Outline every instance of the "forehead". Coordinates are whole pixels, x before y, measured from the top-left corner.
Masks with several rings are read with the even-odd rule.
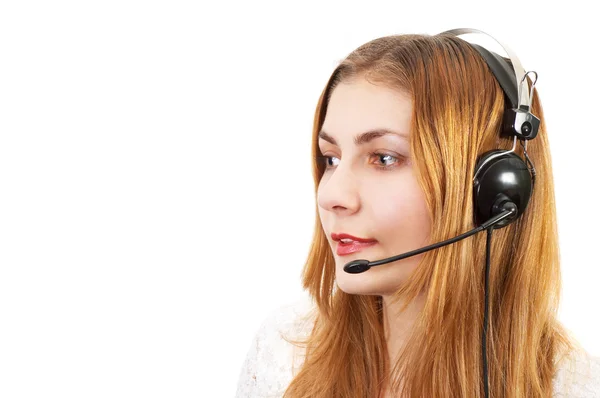
[[[386,128],[392,130],[408,132],[412,115],[412,102],[408,94],[396,89],[379,84],[375,85],[362,78],[346,82],[340,83],[334,89],[331,95],[322,129],[329,132],[334,136],[349,135],[376,128]]]

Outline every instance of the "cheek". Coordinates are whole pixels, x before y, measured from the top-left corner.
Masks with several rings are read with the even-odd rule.
[[[393,184],[387,185],[386,189],[373,191],[372,202],[371,208],[373,213],[373,216],[387,232],[396,236],[400,234],[409,236],[413,235],[415,239],[422,239],[424,235],[428,235],[430,228],[429,214],[427,209],[424,195],[415,179],[408,178],[403,181]]]

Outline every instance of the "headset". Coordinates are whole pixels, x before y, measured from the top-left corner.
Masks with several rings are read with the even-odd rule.
[[[483,367],[483,381],[485,397],[489,397],[489,388],[486,349],[489,301],[488,294],[491,236],[493,229],[499,229],[517,220],[526,209],[532,194],[535,182],[536,170],[527,153],[527,142],[537,136],[540,124],[540,119],[531,113],[531,102],[533,98],[533,90],[537,80],[537,72],[533,71],[525,72],[519,60],[510,48],[483,31],[467,28],[442,31],[438,36],[446,34],[457,37],[469,33],[480,33],[492,38],[504,49],[510,59],[507,59],[476,44],[468,42],[483,58],[504,92],[505,96],[505,107],[500,136],[513,137],[513,145],[511,150],[492,150],[480,155],[476,163],[473,182],[474,229],[450,239],[399,255],[375,261],[361,260],[354,260],[343,266],[346,273],[362,273],[374,266],[390,263],[450,244],[487,229],[485,288],[485,310],[482,337]],[[522,144],[525,161],[515,153],[517,139]],[[530,89],[527,77],[531,73],[536,75]]]
[[[484,153],[477,163],[473,181],[474,187],[474,194],[475,224],[480,225],[498,213],[504,202],[509,201],[513,202],[517,208],[516,214],[496,224],[493,228],[500,228],[516,220],[524,211],[527,206],[532,193],[535,177],[535,169],[528,156],[526,148],[527,141],[536,138],[541,120],[531,113],[531,103],[534,87],[537,80],[537,72],[525,72],[518,58],[507,46],[494,39],[503,47],[510,58],[510,62],[478,45],[473,43],[469,43],[484,59],[505,93],[505,100],[510,107],[505,108],[501,136],[514,136],[512,149],[508,151],[500,150],[494,150]],[[467,33],[486,33],[473,29],[455,29],[439,33],[457,36]],[[524,149],[527,164],[514,152],[517,139],[525,142]],[[526,76],[530,73],[534,73],[536,78],[527,97],[523,95],[523,87],[528,92],[528,83]]]

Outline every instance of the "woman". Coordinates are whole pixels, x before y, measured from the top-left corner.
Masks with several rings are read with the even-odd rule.
[[[489,331],[487,335],[487,383],[483,383],[481,331],[484,321],[486,234],[476,234],[458,242],[356,274],[344,272],[344,265],[355,259],[379,260],[453,237],[474,228],[473,179],[480,154],[495,149],[512,149],[514,138],[500,135],[506,103],[504,92],[481,55],[467,42],[449,33],[434,35],[401,35],[378,38],[357,48],[337,67],[318,101],[313,130],[313,167],[318,213],[312,246],[303,272],[303,285],[312,300],[277,310],[264,322],[246,359],[238,388],[238,397],[450,397],[483,397],[486,385],[492,397],[600,396],[600,359],[589,356],[557,319],[560,288],[559,255],[551,159],[543,114],[537,93],[534,89],[530,111],[541,120],[537,137],[514,151],[535,165],[535,184],[527,209],[517,220],[495,231],[490,246],[489,303]]]

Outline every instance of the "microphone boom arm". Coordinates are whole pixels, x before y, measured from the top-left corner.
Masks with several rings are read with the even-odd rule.
[[[509,217],[517,214],[517,209],[514,207],[506,210],[477,227],[469,231],[450,239],[440,242],[418,249],[406,253],[383,259],[371,262],[367,260],[355,260],[350,262],[344,266],[344,271],[351,273],[361,273],[367,270],[371,267],[385,264],[403,259],[437,248],[450,244],[468,237],[489,228],[503,220]]]

